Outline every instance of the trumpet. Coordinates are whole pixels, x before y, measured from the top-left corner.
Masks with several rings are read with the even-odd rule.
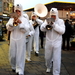
[[[34,29],[38,26],[38,23],[35,21],[33,25]]]
[[[49,30],[51,30],[53,28],[52,25],[54,21],[55,23],[55,19],[53,18],[48,18],[46,19],[48,24],[47,26],[46,24],[46,29]]]
[[[17,26],[18,24],[17,20],[18,22],[18,17],[19,17],[17,13],[13,12],[15,13],[12,13],[10,14],[11,18],[14,18],[13,26]]]

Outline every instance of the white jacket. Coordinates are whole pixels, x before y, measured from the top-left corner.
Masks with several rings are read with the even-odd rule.
[[[53,41],[58,39],[59,40],[63,37],[60,35],[64,34],[65,30],[65,26],[63,20],[61,19],[57,19],[52,26],[53,26],[52,30],[47,30],[46,27],[47,23],[45,19],[45,22],[41,25],[41,29],[40,27],[41,31],[46,31],[46,39],[50,41]]]
[[[35,33],[36,35],[39,34],[39,26],[44,22],[42,20],[38,19],[36,19],[36,21],[39,25],[35,28]],[[33,25],[35,21],[30,20],[30,23]]]
[[[25,34],[29,29],[29,24],[27,20],[28,19],[26,19],[23,17],[18,18],[23,22],[17,26],[13,26],[13,20],[15,19],[11,18],[10,18],[7,24],[6,23],[7,30],[11,31],[11,38],[15,40],[18,40],[22,38],[22,36],[25,36]]]
[[[58,12],[56,8],[52,8],[50,11],[50,18],[52,14],[53,15],[56,15],[56,17],[55,21],[52,26],[53,26],[52,30],[46,30],[46,25],[48,24],[46,20],[45,21],[41,26],[41,30],[44,31],[46,31],[46,39],[49,41],[53,41],[58,40],[58,41],[62,39],[62,36],[60,35],[64,34],[65,30],[64,20],[63,22],[63,20],[58,18]]]

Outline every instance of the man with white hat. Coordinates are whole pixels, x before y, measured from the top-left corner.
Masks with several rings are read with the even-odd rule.
[[[35,31],[33,38],[33,46],[34,44],[33,48],[34,46],[35,55],[38,56],[39,52],[39,26],[44,22],[38,18],[35,12],[33,12],[31,16],[31,18],[30,22],[33,26]]]
[[[29,29],[29,25],[28,20],[23,17],[23,13],[22,6],[19,4],[18,3],[15,7],[15,11],[18,15],[18,19],[15,21],[14,18],[10,18],[7,24],[6,25],[8,31],[11,31],[10,40],[10,47],[9,56],[10,62],[12,69],[12,71],[16,72],[18,75],[24,75],[25,60],[25,58],[26,54],[25,56],[26,51],[26,47],[25,40],[26,42],[25,34]],[[15,23],[15,26],[14,24]]]
[[[65,27],[64,22],[61,18],[60,20],[58,16],[58,12],[57,8],[51,8],[50,13],[50,18],[54,18],[55,21],[51,23],[52,28],[49,30],[46,29],[46,27],[48,24],[47,20],[45,20],[45,22],[41,25],[40,29],[43,31],[46,31],[46,38],[45,51],[45,55],[46,65],[47,69],[46,72],[50,72],[52,65],[52,59],[53,61],[53,75],[60,75],[60,71],[61,59],[61,51],[62,37],[62,33],[63,35],[65,31]]]

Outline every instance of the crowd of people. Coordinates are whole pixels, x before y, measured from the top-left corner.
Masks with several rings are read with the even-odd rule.
[[[71,28],[69,27],[71,26],[66,23],[67,21],[64,23],[64,20],[59,18],[58,13],[58,12],[57,8],[51,8],[50,13],[50,18],[53,18],[54,20],[55,21],[51,23],[51,26],[52,28],[48,30],[46,27],[48,26],[46,25],[49,25],[47,20],[45,19],[44,21],[38,18],[38,15],[34,12],[32,13],[31,18],[29,21],[29,16],[27,14],[23,14],[23,12],[22,5],[18,4],[15,7],[15,13],[17,13],[18,17],[15,21],[16,16],[10,18],[6,25],[7,30],[11,32],[9,39],[10,38],[9,54],[9,58],[11,66],[13,72],[16,72],[17,75],[24,75],[25,60],[30,62],[31,60],[31,52],[33,48],[35,56],[39,56],[39,36],[40,34],[41,44],[41,48],[43,48],[44,35],[46,37],[45,46],[45,63],[47,68],[46,72],[50,72],[50,71],[52,67],[52,62],[53,64],[53,75],[60,75],[61,62],[61,58],[62,42],[62,34],[63,36],[63,50],[65,47],[65,39],[67,39],[68,37],[67,48],[69,51],[69,42],[71,33],[70,35],[68,34],[70,30],[68,32],[68,28]],[[67,37],[64,36],[66,35]],[[45,35],[44,33],[45,31]]]

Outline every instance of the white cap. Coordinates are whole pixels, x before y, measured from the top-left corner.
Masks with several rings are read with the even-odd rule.
[[[15,12],[17,10],[22,11],[22,7],[21,4],[17,4],[15,7]]]
[[[34,13],[33,11],[32,16],[37,16],[35,12]]]
[[[57,15],[58,13],[58,12],[57,8],[51,8],[50,13],[50,15]]]

